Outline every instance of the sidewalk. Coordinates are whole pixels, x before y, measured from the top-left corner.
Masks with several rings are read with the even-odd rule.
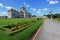
[[[58,22],[53,21],[48,19],[46,19],[42,28],[42,29],[38,34],[35,39],[36,40],[60,40],[60,23]]]

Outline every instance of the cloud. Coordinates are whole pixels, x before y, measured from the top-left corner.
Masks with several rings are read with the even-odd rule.
[[[57,0],[47,0],[49,4],[56,4],[60,2]]]
[[[28,7],[30,7],[30,5],[25,5]]]
[[[2,12],[4,14],[7,12]]]
[[[49,8],[44,8],[43,11],[45,11],[49,10]]]
[[[60,2],[56,1],[51,1],[48,3],[52,4],[56,4]]]
[[[0,3],[0,7],[4,7],[2,3]]]
[[[33,11],[36,11],[38,9],[34,8],[29,8]]]
[[[9,6],[4,6],[1,2],[0,4],[0,7],[3,7],[9,10],[9,9],[13,8]]]
[[[59,10],[60,10],[60,8],[56,9]]]
[[[23,4],[26,5],[26,3]]]
[[[29,8],[32,9],[34,8]]]
[[[0,12],[0,16],[7,16],[8,15],[7,12]]]
[[[30,7],[30,5],[26,3],[22,3],[27,7]]]
[[[7,9],[10,9],[13,8],[9,6],[5,6],[1,3],[0,2],[0,7],[3,7]]]
[[[46,0],[48,1],[50,0]]]
[[[37,9],[35,8],[31,9],[34,11]]]
[[[37,11],[38,14],[42,12],[38,11]]]
[[[42,11],[42,9],[38,9],[37,11]]]
[[[36,12],[39,14],[40,12],[41,14],[42,9],[38,9]]]
[[[13,7],[8,6],[6,6],[4,7],[9,10]]]

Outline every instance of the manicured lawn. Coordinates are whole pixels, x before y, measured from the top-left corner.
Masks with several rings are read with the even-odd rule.
[[[10,18],[12,19],[6,18],[8,19],[0,19],[0,27],[3,27],[8,25],[15,24],[26,21],[35,20],[37,19],[35,18]]]
[[[0,40],[29,40],[30,38],[33,34],[40,26],[43,22],[45,20],[41,19],[37,20],[36,18],[32,18],[30,19],[26,19],[22,20],[24,19],[21,19],[18,21],[22,22],[25,20],[26,21],[31,20],[36,20],[38,21],[34,23],[29,25],[28,26],[27,28],[14,34],[10,36],[9,37],[8,31],[0,30]],[[15,20],[14,18],[14,23],[16,23]],[[7,19],[10,20],[12,19]],[[2,20],[1,18],[0,20]],[[17,19],[16,18],[16,20],[17,20]],[[21,20],[22,21],[20,21],[20,20]],[[13,21],[12,20],[12,22],[13,22]],[[17,23],[18,23],[18,22],[17,21]],[[9,24],[10,24],[10,23],[9,22]],[[6,25],[7,25],[7,24],[6,23]]]

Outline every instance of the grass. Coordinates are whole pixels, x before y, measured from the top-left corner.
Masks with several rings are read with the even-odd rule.
[[[0,30],[0,40],[29,40],[30,38],[33,34],[40,26],[43,22],[43,19],[41,19],[36,22],[30,25],[29,26],[29,27],[20,32],[16,33],[15,35],[9,36],[7,33],[7,31]],[[28,20],[26,19],[25,19],[26,21]],[[23,23],[22,19],[21,20]],[[32,19],[27,19],[30,20]],[[34,20],[36,20],[35,18]],[[9,20],[9,19],[8,18],[8,20]]]
[[[15,24],[26,21],[35,20],[37,19],[35,18],[9,18],[11,19],[8,18],[6,19],[0,19],[0,27],[3,27],[8,25]]]
[[[54,20],[60,21],[60,18],[55,18]]]

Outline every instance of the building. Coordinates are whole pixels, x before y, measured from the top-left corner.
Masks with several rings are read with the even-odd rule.
[[[26,8],[22,6],[20,10],[21,11],[18,11],[12,8],[8,10],[8,18],[28,18],[32,17],[31,13],[30,13],[24,9]]]
[[[8,11],[8,18],[16,18],[20,17],[20,12],[12,8],[9,10]]]
[[[53,19],[53,14],[54,16],[55,12],[51,11],[48,13],[51,15],[51,19]]]

